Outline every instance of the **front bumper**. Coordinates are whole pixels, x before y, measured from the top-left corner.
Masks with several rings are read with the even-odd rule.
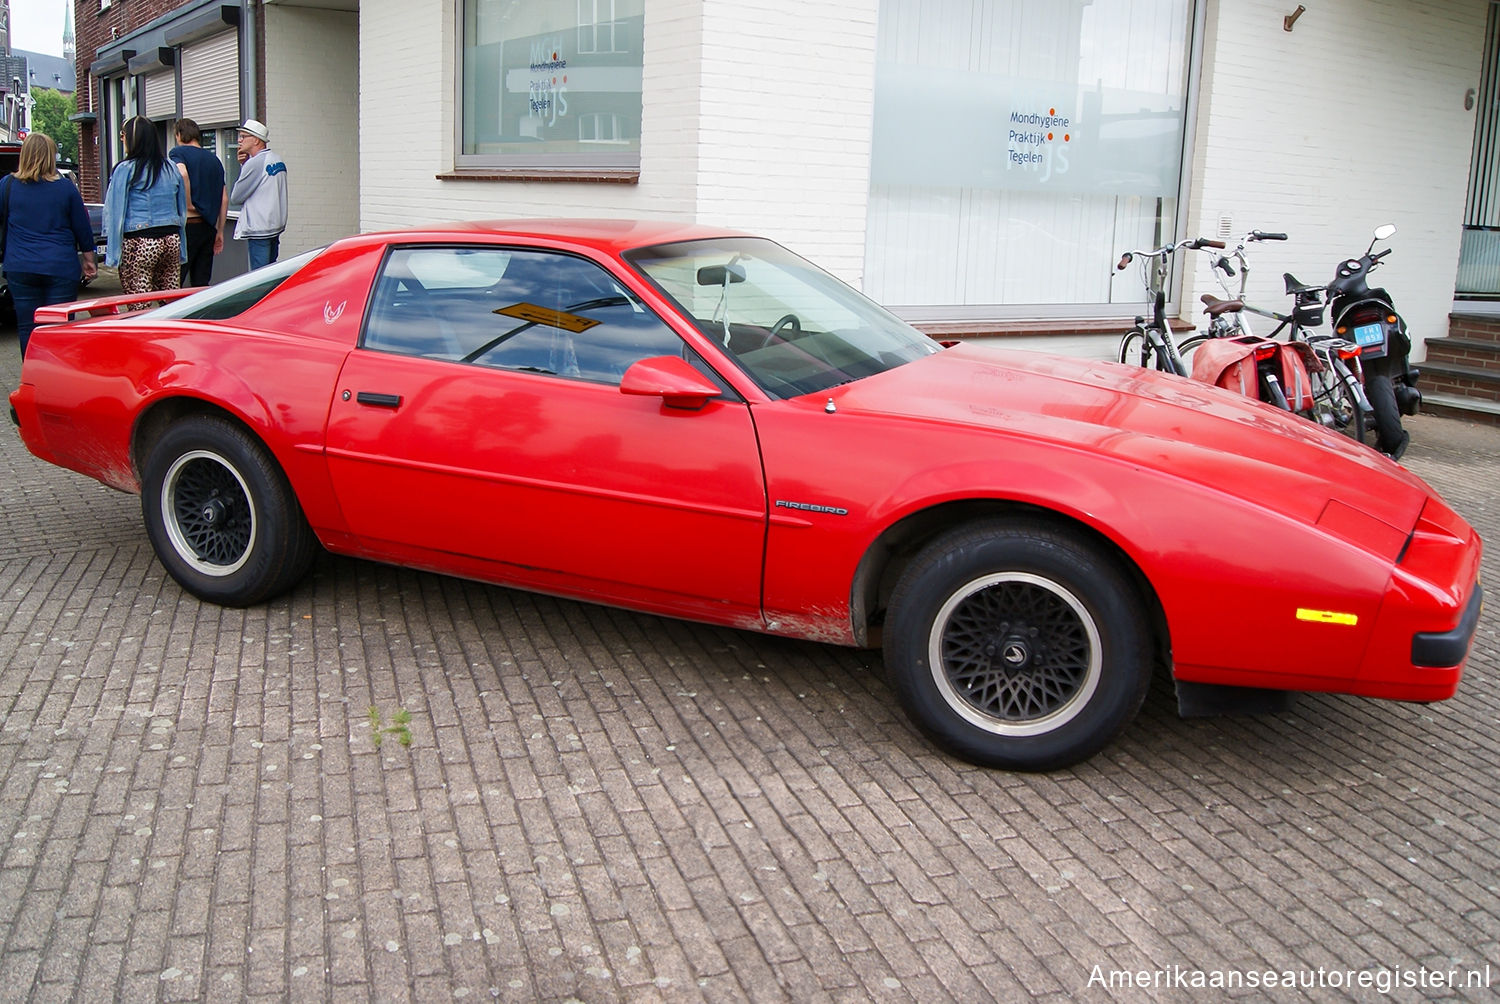
[[[1472,595],[1458,626],[1447,632],[1419,632],[1413,638],[1411,650],[1411,661],[1414,666],[1425,668],[1443,668],[1459,666],[1465,661],[1482,609],[1483,588],[1476,583]]]

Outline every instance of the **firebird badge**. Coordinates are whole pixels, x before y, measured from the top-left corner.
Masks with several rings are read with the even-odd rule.
[[[848,515],[849,511],[847,508],[783,500],[776,500],[775,507],[782,508],[823,513],[842,516]]]
[[[340,318],[346,307],[347,301],[342,301],[335,307],[331,306],[331,301],[326,301],[323,313],[324,319],[326,325],[332,325]]]

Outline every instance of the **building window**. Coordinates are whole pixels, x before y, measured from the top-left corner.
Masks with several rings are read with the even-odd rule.
[[[955,0],[941,5],[910,0],[880,0],[864,291],[910,317],[998,317],[1055,303],[1058,312],[1120,314],[1110,303],[1140,303],[1139,282],[1109,282],[1112,264],[1124,249],[1154,247],[1172,239],[1180,222],[1179,193],[1194,9],[1192,0],[1095,0],[1089,3],[1040,4],[1023,0]]]
[[[623,125],[620,115],[613,113],[600,113],[596,112],[579,115],[579,139],[581,143],[608,144],[624,144],[628,142],[623,133]]]
[[[231,189],[238,178],[241,167],[236,155],[238,147],[238,132],[236,126],[231,125],[215,129],[201,128],[200,146],[216,155],[224,167],[226,190]]]
[[[639,169],[643,20],[643,0],[461,0],[458,168],[519,169],[529,171]]]
[[[619,51],[616,47],[616,0],[578,0],[578,53],[583,54],[608,53]]]

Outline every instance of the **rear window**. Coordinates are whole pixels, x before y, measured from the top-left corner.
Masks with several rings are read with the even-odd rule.
[[[318,248],[235,277],[153,310],[131,315],[131,319],[191,319],[216,320],[234,317],[256,305],[289,277],[317,256],[324,249]]]

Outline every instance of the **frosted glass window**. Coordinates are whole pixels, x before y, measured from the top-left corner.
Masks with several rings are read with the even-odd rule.
[[[1139,299],[1139,283],[1108,283],[1109,271],[1120,249],[1151,246],[1169,239],[1176,228],[1193,0],[880,0],[865,290],[880,302],[908,307],[961,306],[978,315],[997,305],[1100,304]]]
[[[459,167],[573,168],[639,167],[642,84],[643,0],[462,0],[461,74]]]

